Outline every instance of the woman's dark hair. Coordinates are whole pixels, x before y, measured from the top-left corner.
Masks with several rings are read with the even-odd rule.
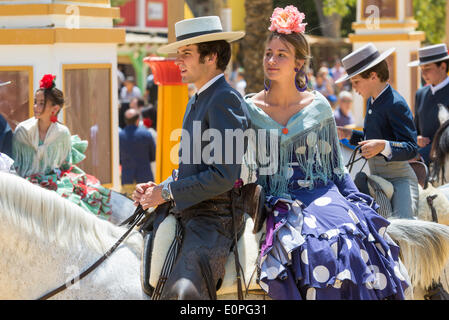
[[[49,101],[54,105],[60,105],[61,110],[64,104],[64,97],[63,92],[55,87],[54,87],[50,89],[39,88],[36,92],[42,91],[44,94],[44,109],[48,100]]]
[[[366,71],[363,72],[359,75],[364,79],[368,79],[370,76],[371,72],[375,72],[380,80],[381,82],[385,82],[389,80],[389,71],[387,62],[384,59],[383,61],[371,68]]]
[[[311,52],[309,43],[305,37],[302,33],[296,33],[286,34],[273,32],[267,37],[266,44],[267,44],[274,39],[279,39],[285,43],[289,43],[294,47],[295,59],[305,60],[304,66],[302,67],[301,72],[298,73],[296,80],[300,87],[306,86],[305,76],[308,72],[311,57],[310,52]]]
[[[198,49],[198,53],[201,55],[199,59],[200,63],[204,63],[207,56],[215,54],[217,55],[217,63],[216,68],[225,71],[229,62],[231,58],[231,46],[227,41],[223,40],[214,41],[199,43],[197,45]]]

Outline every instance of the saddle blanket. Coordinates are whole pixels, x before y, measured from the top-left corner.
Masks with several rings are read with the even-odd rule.
[[[245,282],[245,286],[250,290],[261,290],[260,286],[256,283],[257,274],[256,270],[257,264],[257,260],[259,253],[259,242],[265,229],[265,224],[257,234],[252,233],[254,223],[252,219],[249,215],[245,214],[245,228],[243,233],[238,241],[239,260],[243,270],[242,278]],[[153,250],[151,260],[150,281],[150,285],[155,288],[159,279],[164,263],[170,247],[175,237],[176,220],[174,216],[170,214],[160,225],[156,232],[153,245]],[[237,283],[236,274],[234,253],[230,252],[225,268],[225,275],[221,288],[217,291],[217,295],[231,294],[237,292]]]

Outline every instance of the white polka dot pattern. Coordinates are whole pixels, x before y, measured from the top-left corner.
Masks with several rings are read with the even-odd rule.
[[[321,265],[314,268],[313,273],[314,278],[319,282],[322,283],[326,282],[329,278],[330,274],[328,269],[325,266]]]

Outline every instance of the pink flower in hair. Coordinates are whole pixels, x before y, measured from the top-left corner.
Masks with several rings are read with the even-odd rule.
[[[286,34],[297,33],[304,33],[307,23],[301,23],[305,18],[305,14],[301,12],[295,7],[293,5],[289,5],[284,8],[276,8],[273,12],[271,19],[270,17],[271,25],[268,30],[273,31],[280,33]]]

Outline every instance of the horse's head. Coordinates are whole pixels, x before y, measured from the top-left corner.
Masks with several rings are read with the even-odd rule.
[[[446,163],[449,159],[446,157],[449,151],[449,112],[444,105],[440,104],[440,111],[438,116],[440,121],[444,121],[440,126],[436,132],[433,139],[431,147],[430,155],[430,159],[432,163],[430,167],[430,181],[435,184],[443,184],[447,181],[449,181],[449,171],[445,170],[446,166]],[[447,120],[443,120],[447,117]]]
[[[449,112],[448,107],[440,103],[441,104],[438,104],[439,111],[438,112],[438,117],[440,124],[440,126],[444,124],[448,119],[449,121]]]

